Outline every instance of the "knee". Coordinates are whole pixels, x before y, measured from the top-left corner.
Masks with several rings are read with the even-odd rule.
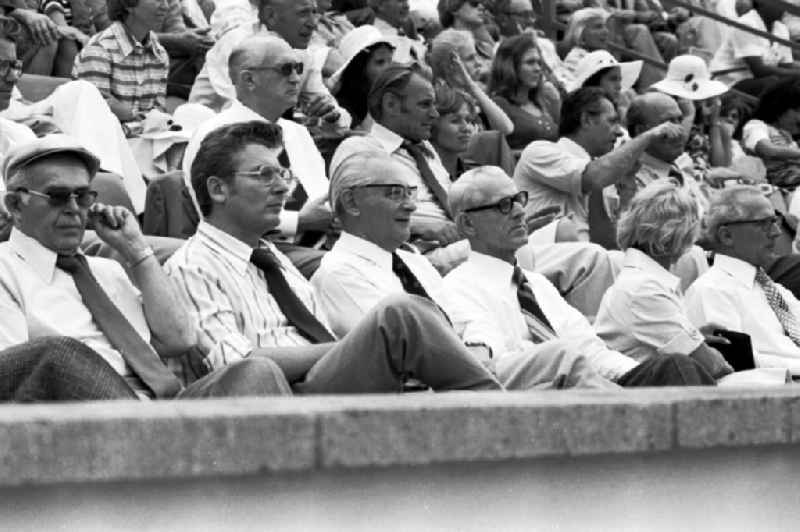
[[[261,357],[246,358],[229,368],[229,377],[235,381],[233,385],[241,390],[259,390],[258,395],[291,395],[291,389],[282,370],[272,359]]]
[[[650,30],[646,25],[639,23],[630,23],[625,28],[626,35],[630,38],[635,38],[641,35],[645,34],[650,35]]]
[[[370,316],[391,328],[412,324],[429,324],[445,318],[440,308],[428,298],[403,293],[389,296],[378,303]]]
[[[93,97],[97,99],[103,99],[102,95],[94,84],[86,80],[80,79],[76,79],[63,84],[57,88],[60,96],[67,98],[73,101],[83,97]]]

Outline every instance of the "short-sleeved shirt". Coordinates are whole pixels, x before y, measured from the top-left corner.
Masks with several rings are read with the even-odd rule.
[[[538,210],[556,205],[561,208],[563,214],[572,217],[581,236],[588,241],[588,212],[587,197],[582,190],[582,178],[584,170],[591,160],[591,156],[579,145],[567,137],[563,137],[556,142],[544,141],[535,141],[529,144],[523,152],[514,172],[514,180],[518,188],[529,192],[529,200],[533,210]]]
[[[788,47],[744,31],[732,28],[725,37],[721,46],[717,51],[710,65],[711,72],[737,69],[730,73],[719,76],[718,80],[730,85],[745,79],[749,79],[754,76],[743,59],[747,57],[761,57],[765,65],[775,65],[792,62],[792,51]],[[738,18],[738,22],[752,28],[766,32],[767,28],[757,11],[753,9]],[[773,22],[772,35],[789,40],[789,30],[781,21]]]
[[[704,341],[704,337],[689,319],[679,289],[680,279],[661,266],[639,249],[628,248],[625,253],[623,267],[615,282],[607,291],[602,299],[594,325],[598,335],[609,347],[641,362],[654,356],[674,354],[689,355]]]
[[[143,115],[153,109],[163,109],[165,104],[169,61],[167,53],[153,32],[149,33],[145,43],[138,42],[121,22],[116,21],[104,31],[92,37],[87,44],[76,57],[73,72],[73,77],[90,81],[104,94],[112,95],[121,102],[130,106],[135,115]]]

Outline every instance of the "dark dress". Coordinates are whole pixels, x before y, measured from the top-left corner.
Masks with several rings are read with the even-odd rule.
[[[511,150],[522,150],[531,142],[535,140],[541,140],[558,141],[558,127],[547,111],[542,110],[541,116],[535,116],[524,110],[504,97],[496,95],[491,98],[507,115],[514,125],[514,131],[505,137]]]

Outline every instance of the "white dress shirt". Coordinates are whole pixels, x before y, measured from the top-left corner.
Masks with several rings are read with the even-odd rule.
[[[689,355],[704,341],[704,337],[688,318],[682,297],[679,291],[680,279],[638,249],[630,248],[625,251],[623,267],[615,282],[604,294],[594,325],[599,336],[610,347],[638,361],[643,361],[658,354],[676,354]]]
[[[37,338],[54,335],[71,337],[83,343],[96,352],[118,373],[134,385],[136,381],[120,353],[113,347],[95,322],[89,309],[85,306],[71,275],[56,266],[57,254],[14,227],[8,241],[0,244],[0,350]],[[145,342],[150,343],[150,332],[143,309],[140,292],[131,282],[120,264],[110,259],[86,256],[89,268],[104,291]],[[135,391],[144,392],[139,386]]]
[[[418,179],[414,184],[418,187],[417,208],[411,218],[445,220],[449,217],[436,201],[435,197],[423,180],[414,158],[401,146],[405,139],[379,123],[374,123],[368,134],[352,136],[344,140],[335,151],[330,166],[330,175],[332,176],[342,161],[355,154],[370,151],[382,151],[387,153],[410,169]],[[428,150],[430,156],[426,156],[426,160],[434,175],[445,191],[449,190],[451,182],[449,174],[443,165],[436,151],[428,141],[423,141],[422,145]]]
[[[792,50],[784,45],[738,29],[730,28],[730,31],[726,34],[720,47],[716,52],[710,64],[710,72],[737,69],[733,72],[719,76],[716,78],[730,86],[741,80],[753,78],[753,74],[743,59],[749,57],[761,57],[764,64],[774,66],[784,63],[793,63]],[[755,9],[752,9],[737,19],[737,22],[758,30],[768,32],[763,20]],[[790,35],[788,29],[781,21],[774,21],[771,33],[775,36],[790,40]]]
[[[800,374],[800,348],[786,335],[782,326],[760,286],[755,282],[756,268],[747,262],[726,255],[716,254],[712,268],[694,282],[687,292],[686,300],[689,319],[698,327],[711,324],[722,329],[746,333],[751,337],[757,367],[776,367],[789,368],[793,374]],[[777,283],[779,291],[794,315],[800,318],[800,303],[789,290]]]
[[[199,329],[199,346],[206,357],[206,364],[212,371],[248,356],[257,347],[299,346],[311,344],[286,318],[269,292],[264,272],[250,262],[252,247],[202,220],[196,233],[165,263],[165,270],[176,286],[182,302],[190,312]],[[327,324],[311,285],[283,254],[270,242],[261,240],[259,247],[271,250],[279,260],[287,282],[298,297],[323,325]]]
[[[293,172],[305,190],[309,200],[314,200],[327,194],[329,184],[325,172],[325,162],[306,127],[300,124],[280,118],[277,122],[283,132],[284,147]],[[183,159],[184,179],[198,213],[200,211],[192,184],[190,170],[202,142],[209,133],[221,126],[253,120],[266,120],[256,112],[246,107],[237,100],[232,103],[227,109],[200,124],[193,134],[185,150]],[[280,214],[280,223],[277,229],[283,236],[295,236],[297,228],[298,212],[283,209]]]
[[[392,270],[392,257],[391,253],[364,239],[343,231],[340,237],[331,250],[323,256],[320,265],[311,280],[324,312],[337,336],[344,336],[379,302],[387,296],[405,293],[402,283]],[[440,275],[424,256],[400,249],[395,251],[416,277],[433,300],[449,313],[449,299]]]
[[[533,141],[523,151],[514,172],[514,181],[520,190],[528,191],[530,204],[535,211],[556,205],[562,209],[562,214],[571,216],[576,225],[581,240],[588,240],[588,197],[582,191],[582,175],[591,158],[585,149],[567,137],[562,137],[557,142],[545,141]]]
[[[453,302],[447,309],[456,329],[463,330],[462,337],[466,343],[484,343],[492,349],[494,358],[520,353],[528,350],[534,345],[517,297],[517,287],[512,281],[513,265],[505,261],[480,253],[472,251],[466,261],[445,276],[445,285]],[[615,380],[638,365],[634,360],[608,348],[598,336],[586,318],[563,299],[553,285],[543,275],[523,270],[530,286],[542,310],[559,338],[570,341],[577,353],[584,355],[602,376]]]
[[[229,74],[228,60],[233,50],[243,41],[249,37],[259,34],[281,37],[277,34],[269,30],[257,20],[255,23],[240,25],[227,31],[206,54],[205,62],[192,87],[188,102],[200,103],[217,110],[221,110],[230,102],[236,100],[236,91]],[[303,62],[304,68],[300,82],[300,100],[310,100],[321,95],[336,107],[340,115],[338,123],[342,128],[349,128],[351,121],[349,113],[338,105],[323,82],[321,56],[309,50],[295,49],[298,59]]]

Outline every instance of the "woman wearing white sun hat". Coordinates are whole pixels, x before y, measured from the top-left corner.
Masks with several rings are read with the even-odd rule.
[[[720,116],[720,96],[728,92],[729,88],[726,84],[712,79],[706,63],[702,58],[692,55],[679,55],[670,62],[665,79],[652,85],[652,89],[676,97],[684,115],[684,124],[689,132],[685,151],[691,157],[697,180],[714,181],[733,177],[718,168],[730,167],[734,159],[735,148],[732,136],[735,125]]]
[[[636,95],[632,88],[638,79],[643,65],[641,60],[626,62],[618,62],[607,50],[596,50],[583,57],[576,66],[574,83],[567,90],[573,91],[584,86],[596,86],[602,88],[610,95],[618,110],[622,124],[625,120],[625,112],[631,99]]]

